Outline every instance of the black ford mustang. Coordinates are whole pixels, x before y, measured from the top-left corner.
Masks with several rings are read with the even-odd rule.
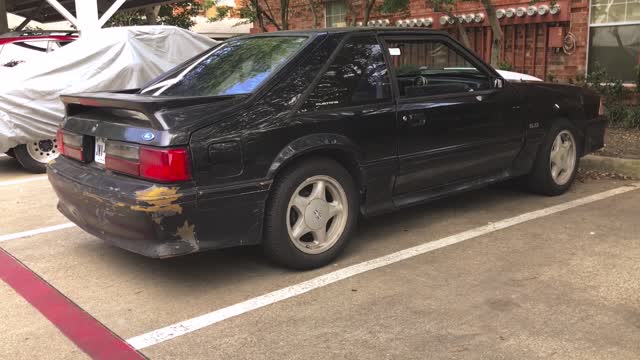
[[[327,264],[339,254],[353,234],[359,214],[374,215],[518,176],[534,191],[548,195],[563,194],[573,182],[580,157],[603,146],[604,123],[599,117],[600,97],[587,90],[571,86],[545,83],[511,83],[443,32],[361,28],[261,34],[231,39],[174,69],[142,89],[63,96],[68,114],[58,134],[63,156],[49,166],[49,178],[58,195],[60,211],[86,231],[117,246],[150,257],[169,257],[211,249],[262,243],[267,254],[281,264],[296,268],[311,268]]]

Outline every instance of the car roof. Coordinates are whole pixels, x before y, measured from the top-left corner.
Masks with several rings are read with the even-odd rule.
[[[302,30],[290,30],[271,32],[251,34],[247,37],[258,36],[289,35],[301,35],[332,34],[354,33],[365,32],[390,33],[415,34],[433,34],[450,36],[449,32],[425,28],[411,28],[389,27],[341,27],[337,28],[325,28]]]

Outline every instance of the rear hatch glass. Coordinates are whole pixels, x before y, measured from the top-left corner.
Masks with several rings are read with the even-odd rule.
[[[140,94],[158,96],[213,96],[247,94],[251,93],[301,48],[308,38],[301,36],[283,36],[265,37],[261,36],[228,41],[222,44],[193,62],[186,69],[182,67],[170,76],[143,89]]]

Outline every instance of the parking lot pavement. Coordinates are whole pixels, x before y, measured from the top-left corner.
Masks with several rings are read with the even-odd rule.
[[[560,358],[640,358],[640,318],[638,296],[640,272],[637,216],[640,205],[640,191],[633,191],[533,220],[364,273],[142,349],[149,358],[356,358],[531,358],[556,356]],[[308,272],[293,272],[276,267],[265,261],[258,248],[231,249],[166,260],[150,260],[113,248],[74,227],[0,243],[1,246],[123,339],[127,339],[250,299],[345,267],[522,214],[560,204],[628,184],[609,180],[591,180],[576,184],[568,194],[554,198],[534,196],[504,186],[484,189],[363,222],[357,237],[335,265]],[[18,202],[6,222],[15,231],[28,231],[34,226],[24,214],[35,205]],[[65,220],[55,213],[55,198],[41,200],[41,211],[62,224]],[[0,336],[0,355],[8,348],[26,346],[20,340],[8,341]],[[45,193],[51,192],[47,182],[32,181],[30,191]],[[14,323],[22,321],[22,313],[8,313]],[[59,358],[73,354],[61,348]]]
[[[87,359],[86,355],[74,346],[64,335],[25,300],[13,291],[8,285],[0,281],[0,322],[1,326],[0,345],[0,359],[45,359],[52,358],[52,354],[58,354],[55,358],[66,359]]]
[[[18,161],[11,157],[4,154],[0,153],[0,187],[3,182],[15,181],[19,183],[31,181],[36,179],[41,180],[46,177],[43,175],[37,174],[33,174],[29,173],[22,169]]]

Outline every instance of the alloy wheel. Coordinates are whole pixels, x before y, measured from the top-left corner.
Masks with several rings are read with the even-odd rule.
[[[577,153],[575,140],[571,132],[567,130],[562,130],[556,137],[553,143],[550,154],[550,170],[553,181],[558,185],[564,185],[569,182],[573,174],[576,165]]]
[[[291,197],[287,209],[287,228],[289,236],[294,245],[301,251],[308,254],[318,254],[328,250],[339,240],[346,227],[349,212],[347,196],[341,184],[331,177],[324,175],[318,175],[306,179],[296,190]]]

